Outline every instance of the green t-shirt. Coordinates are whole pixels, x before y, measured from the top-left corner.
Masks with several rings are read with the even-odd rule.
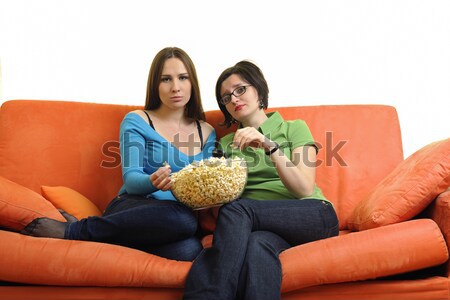
[[[248,169],[248,178],[246,187],[241,197],[259,200],[297,199],[283,184],[270,157],[266,155],[264,149],[248,147],[242,151],[239,149],[234,149],[232,144],[234,133],[230,133],[219,140],[219,147],[225,154],[228,157],[238,156],[246,160]],[[271,140],[277,142],[280,146],[280,150],[291,160],[292,150],[302,146],[309,145],[313,146],[317,149],[315,142],[307,125],[303,120],[285,121],[278,112],[267,113],[268,119],[257,129],[263,134]],[[313,194],[301,199],[312,198],[327,200],[320,189],[315,185]]]

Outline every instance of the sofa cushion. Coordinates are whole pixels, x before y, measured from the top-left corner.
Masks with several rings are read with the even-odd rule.
[[[49,202],[43,197],[37,193],[12,181],[0,176],[0,226],[15,231],[20,231],[35,218],[43,217],[47,217],[65,222],[66,221],[58,210]]]
[[[86,241],[70,240],[47,238],[37,238],[16,233],[0,230],[0,271],[0,280],[23,283],[37,284],[49,286],[75,286],[144,287],[151,287],[182,288],[192,262],[171,260],[130,248],[111,244]],[[47,296],[40,299],[49,299]]]
[[[422,211],[438,195],[447,189],[450,184],[450,138],[432,143],[422,148],[413,154],[401,163],[369,193],[370,194],[356,206],[348,221],[348,227],[352,230],[363,230],[404,221],[413,217]]]
[[[354,232],[297,246],[286,250],[279,255],[283,268],[282,292],[287,292],[311,286],[326,284],[348,282],[365,280],[409,272],[439,265],[448,260],[448,251],[445,240],[439,228],[435,222],[429,219],[417,219],[358,232]]]
[[[62,186],[41,186],[41,191],[43,196],[49,201],[57,208],[61,209],[77,218],[78,220],[92,216],[101,216],[102,212],[98,208],[98,207],[82,194],[70,188]]]

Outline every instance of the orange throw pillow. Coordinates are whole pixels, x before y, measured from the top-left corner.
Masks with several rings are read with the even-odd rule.
[[[63,210],[77,218],[78,220],[92,216],[100,216],[103,214],[96,205],[87,198],[78,192],[70,188],[62,186],[57,186],[53,187],[49,186],[41,186],[41,190],[44,197],[49,201],[56,207]]]
[[[400,222],[407,220],[415,216],[430,204],[438,195],[446,190],[450,185],[450,138],[432,143],[422,148],[413,154],[401,163],[384,179],[372,190],[370,194],[357,205],[349,219],[348,224],[350,230],[363,230]]]
[[[37,193],[27,188],[5,178],[0,176],[0,226],[15,231],[21,231],[27,225],[36,218],[42,217],[46,217],[61,221],[66,222],[65,218],[61,214],[54,206],[43,197]]]

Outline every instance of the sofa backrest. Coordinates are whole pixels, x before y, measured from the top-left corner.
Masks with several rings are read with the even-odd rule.
[[[40,193],[41,185],[54,186],[66,186],[74,189],[93,201],[102,211],[117,193],[122,184],[119,150],[119,125],[126,112],[142,108],[135,106],[59,101],[13,100],[3,103],[0,112],[0,175]],[[342,229],[346,228],[346,220],[356,204],[385,176],[403,159],[400,129],[396,111],[393,107],[378,105],[328,105],[322,106],[273,108],[269,111],[278,110],[285,119],[302,119],[307,122],[320,148],[318,159],[317,181],[324,193],[336,206]],[[218,125],[224,120],[219,110],[206,112],[207,121],[215,127],[219,138],[234,128],[227,129]]]
[[[40,193],[41,185],[54,186],[66,186],[74,189],[82,194],[95,203],[102,211],[117,194],[122,184],[119,151],[119,125],[125,114],[140,107],[133,106],[57,101],[14,100],[3,103],[0,112],[0,175]]]

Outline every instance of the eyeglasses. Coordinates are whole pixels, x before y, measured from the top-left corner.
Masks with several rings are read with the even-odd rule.
[[[231,96],[233,95],[236,97],[238,97],[242,95],[246,92],[247,87],[252,85],[242,85],[244,86],[240,86],[233,90],[232,93],[226,94],[223,95],[219,102],[223,105],[227,105],[231,100]]]

